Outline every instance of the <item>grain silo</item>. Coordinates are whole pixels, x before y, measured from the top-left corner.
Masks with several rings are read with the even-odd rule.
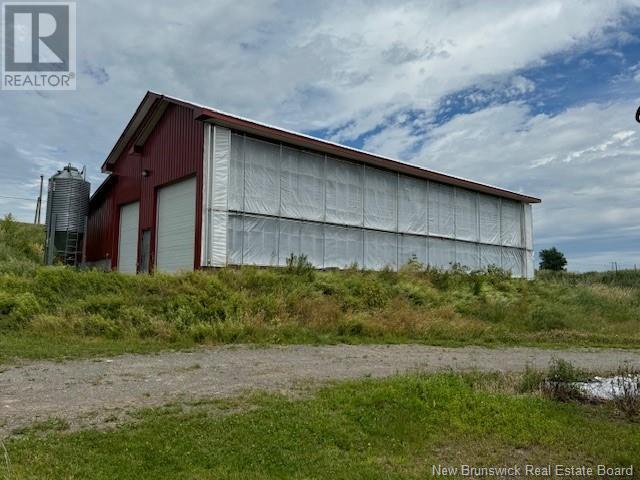
[[[48,193],[46,224],[45,263],[50,264],[57,262],[76,266],[82,259],[82,254],[86,221],[88,212],[90,185],[78,169],[69,164],[50,178],[48,184]]]

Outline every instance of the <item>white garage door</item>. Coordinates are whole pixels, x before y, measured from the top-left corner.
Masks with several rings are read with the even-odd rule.
[[[118,255],[118,271],[124,273],[136,273],[137,269],[137,255],[139,215],[139,202],[134,202],[120,207],[120,221],[119,232]]]
[[[159,189],[157,199],[157,233],[156,270],[162,272],[175,272],[181,270],[193,270],[194,262],[195,236],[196,180],[193,178]]]

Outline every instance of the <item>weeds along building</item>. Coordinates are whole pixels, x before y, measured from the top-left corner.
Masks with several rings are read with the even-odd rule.
[[[87,230],[86,263],[125,272],[174,271],[231,265],[250,264],[266,266],[285,265],[290,254],[305,255],[317,268],[342,268],[354,264],[369,269],[398,268],[413,258],[435,267],[447,268],[456,263],[473,270],[495,265],[511,271],[514,276],[532,277],[532,205],[540,199],[424,169],[387,158],[252,121],[164,95],[147,93],[101,168],[108,176],[91,197]]]

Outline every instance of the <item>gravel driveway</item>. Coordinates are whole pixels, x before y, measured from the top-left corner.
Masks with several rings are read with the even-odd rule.
[[[339,345],[335,346],[291,346],[260,348],[249,346],[208,348],[189,352],[170,352],[155,354],[118,356],[113,358],[31,363],[7,368],[0,373],[0,438],[9,435],[14,429],[52,418],[65,419],[72,426],[103,426],[107,422],[141,407],[156,406],[172,402],[229,396],[250,389],[289,391],[300,381],[322,381],[348,379],[368,376],[381,377],[413,370],[432,372],[446,370],[521,371],[528,365],[544,369],[553,358],[563,358],[582,368],[604,371],[613,370],[624,364],[640,368],[640,351],[601,349],[550,350],[531,348],[498,348],[492,349],[477,347],[447,348],[413,345]]]

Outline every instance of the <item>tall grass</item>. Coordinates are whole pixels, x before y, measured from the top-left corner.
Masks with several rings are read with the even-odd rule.
[[[115,340],[134,339],[166,342],[221,343],[244,342],[286,343],[299,342],[414,342],[466,344],[531,344],[640,346],[640,296],[637,289],[588,285],[568,285],[546,280],[529,281],[509,278],[500,272],[480,273],[443,272],[413,267],[396,272],[338,271],[316,271],[295,267],[287,269],[231,268],[178,275],[131,276],[95,271],[79,271],[64,267],[36,267],[27,272],[11,271],[0,274],[0,334],[31,335],[62,338],[83,337]]]
[[[353,268],[343,271],[315,271],[301,258],[291,258],[286,268],[229,268],[171,276],[161,274],[132,276],[88,270],[80,271],[64,267],[44,267],[37,265],[42,253],[41,230],[5,221],[0,227],[0,358],[8,350],[19,356],[29,356],[30,340],[41,339],[38,355],[45,355],[49,345],[76,346],[81,341],[126,345],[128,350],[142,348],[143,343],[153,342],[160,345],[250,342],[272,343],[393,342],[420,342],[436,344],[513,344],[578,345],[640,347],[640,272],[625,272],[621,278],[600,274],[540,273],[534,281],[512,279],[500,270],[466,273],[459,269],[443,272],[412,263],[398,271],[369,272]]]
[[[11,215],[7,215],[4,219],[0,220],[0,273],[7,272],[18,272],[26,270],[30,271],[43,260],[44,234],[44,226],[20,223],[16,222]]]

